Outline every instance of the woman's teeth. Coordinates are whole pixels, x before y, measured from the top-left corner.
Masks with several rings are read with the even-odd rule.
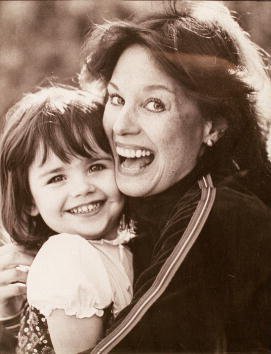
[[[116,151],[119,156],[120,163],[120,167],[124,173],[133,174],[141,173],[142,170],[146,167],[151,164],[151,163],[154,159],[154,155],[150,150],[144,149],[139,149],[125,148],[117,146]]]
[[[95,203],[91,203],[87,205],[84,205],[70,209],[69,212],[73,214],[84,214],[95,211],[101,206],[101,202],[97,202]]]
[[[152,154],[151,151],[144,149],[129,149],[120,147],[116,147],[116,150],[117,154],[123,157],[128,158],[139,158],[147,156],[149,156]]]

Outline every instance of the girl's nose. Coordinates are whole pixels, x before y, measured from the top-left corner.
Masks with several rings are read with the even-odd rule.
[[[127,109],[123,108],[118,114],[117,118],[114,123],[113,127],[113,131],[115,135],[135,135],[139,133],[140,131],[140,127],[137,122],[137,120],[134,114]]]
[[[79,177],[73,179],[72,183],[70,185],[70,195],[74,197],[80,196],[84,196],[89,194],[95,192],[96,188],[95,184],[92,182],[90,176],[77,176]]]

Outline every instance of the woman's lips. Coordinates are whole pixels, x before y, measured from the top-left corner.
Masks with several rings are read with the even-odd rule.
[[[129,148],[121,147],[117,146],[116,149],[117,154],[120,156],[127,158],[136,158],[147,157],[153,154],[151,150],[146,149],[142,148]]]
[[[142,148],[133,148],[121,147],[117,146],[116,151],[119,157],[121,171],[128,174],[137,174],[139,173],[149,165],[151,164],[154,159],[154,155],[152,151],[148,149]]]

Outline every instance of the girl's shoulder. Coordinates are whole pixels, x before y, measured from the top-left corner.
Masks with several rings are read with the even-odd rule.
[[[80,236],[75,234],[62,233],[50,237],[42,246],[38,252],[31,266],[30,274],[37,271],[43,271],[43,266],[46,269],[54,269],[56,277],[57,274],[62,275],[62,273],[69,274],[70,278],[74,274],[79,273],[88,274],[89,272],[92,277],[92,271],[94,264],[97,272],[102,276],[105,271],[102,257],[102,253],[99,248],[95,247],[92,243]]]
[[[128,248],[123,246],[123,241],[118,237],[113,240],[102,239],[98,240],[88,240],[79,235],[75,234],[62,233],[50,237],[41,247],[31,267],[35,266],[35,262],[51,264],[56,262],[58,271],[63,267],[65,271],[70,270],[74,272],[76,270],[86,272],[89,267],[95,266],[96,271],[99,273],[99,269],[107,268],[107,271],[110,275],[112,271],[112,267],[126,267],[127,263],[132,263],[132,255]]]
[[[39,251],[40,252],[48,252],[46,251],[54,252],[60,248],[62,252],[66,250],[72,250],[74,251],[86,246],[89,242],[81,236],[80,236],[76,234],[60,233],[62,234],[57,234],[49,237],[47,241],[43,244]]]
[[[107,270],[100,256],[100,252],[89,244],[87,240],[77,235],[60,234],[51,237],[45,242],[37,254],[30,268],[27,281],[27,296],[29,304],[41,311],[46,317],[50,315],[51,311],[57,308],[64,309],[67,315],[75,315],[78,317],[88,317],[94,313],[99,314],[104,312],[96,310],[98,308],[102,309],[108,306],[112,301],[112,290]],[[98,304],[97,308],[93,304]]]
[[[103,309],[107,307],[112,303],[119,302],[115,294],[118,287],[127,293],[126,288],[131,287],[131,281],[126,271],[122,265],[116,251],[116,247],[106,247],[107,244],[100,244],[99,247],[78,235],[66,234],[58,234],[50,237],[43,245],[37,254],[30,268],[27,281],[27,295],[30,305],[39,309],[45,316],[49,316],[52,310],[57,308],[64,309],[67,315],[72,315],[76,314],[77,317],[89,317],[94,313],[102,316]],[[130,300],[130,293],[125,296],[125,302],[121,301],[121,307],[125,306]]]
[[[81,236],[74,234],[62,233],[50,237],[42,246],[38,252],[30,268],[28,278],[28,282],[31,282],[32,276],[37,276],[40,274],[47,273],[49,278],[49,271],[50,273],[51,281],[55,280],[59,278],[68,277],[71,281],[80,276],[91,277],[92,279],[96,276],[106,279],[107,275],[106,266],[103,260],[103,252],[93,244]]]
[[[66,262],[67,258],[70,266],[74,261],[79,266],[85,266],[93,263],[93,258],[101,257],[103,253],[101,250],[106,248],[106,252],[110,252],[111,246],[115,246],[111,241],[103,240],[88,240],[81,236],[76,234],[60,233],[62,234],[57,234],[50,237],[48,239],[42,246],[38,252],[36,257],[33,263],[44,259],[46,261],[50,262],[57,261],[60,266],[62,261]]]

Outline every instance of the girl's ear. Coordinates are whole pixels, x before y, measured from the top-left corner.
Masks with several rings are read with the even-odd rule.
[[[30,207],[29,212],[29,214],[32,216],[37,216],[39,214],[39,210],[37,208],[35,204],[34,204]]]
[[[227,120],[221,117],[214,122],[210,121],[206,121],[204,129],[203,143],[210,147],[212,147],[224,134],[228,127]]]

